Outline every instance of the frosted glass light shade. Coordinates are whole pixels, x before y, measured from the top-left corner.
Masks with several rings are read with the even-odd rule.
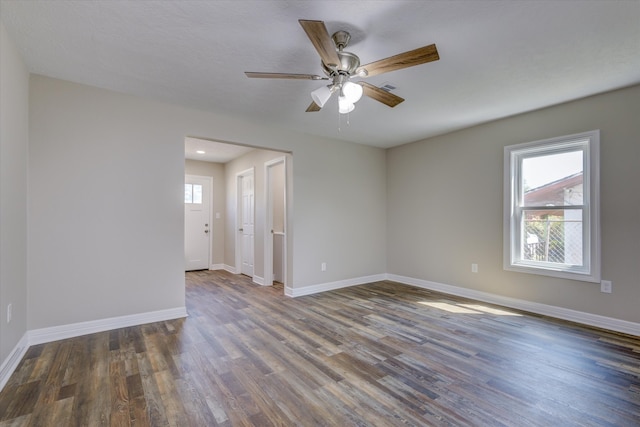
[[[344,96],[340,96],[339,99],[339,113],[342,114],[346,114],[354,110],[355,106],[352,102],[348,102],[350,101]]]
[[[358,84],[350,82],[346,82],[342,88],[342,92],[344,96],[349,102],[353,104],[360,100],[363,94],[363,87]]]
[[[314,102],[320,107],[324,107],[324,106],[330,97],[332,93],[328,86],[323,86],[311,92],[311,96]]]

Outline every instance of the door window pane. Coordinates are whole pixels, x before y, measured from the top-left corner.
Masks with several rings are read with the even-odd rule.
[[[202,195],[203,186],[198,184],[185,184],[185,204],[203,204],[202,198],[203,194]]]
[[[185,184],[185,203],[192,203],[193,199],[193,188],[192,184]]]
[[[194,184],[193,187],[193,199],[192,203],[197,204],[202,204],[202,185]]]

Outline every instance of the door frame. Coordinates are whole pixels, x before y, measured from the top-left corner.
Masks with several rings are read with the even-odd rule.
[[[183,185],[187,183],[188,178],[192,178],[201,179],[208,181],[209,188],[209,192],[208,196],[209,200],[209,209],[208,222],[209,226],[208,241],[208,250],[207,269],[212,271],[213,259],[213,221],[212,223],[213,215],[213,177],[200,175],[187,174],[185,172]],[[183,241],[186,240],[186,235],[183,230]],[[183,219],[183,223],[186,223],[186,215]],[[183,203],[184,206],[184,200]]]
[[[284,228],[283,251],[283,283],[286,287],[287,281],[287,242],[288,238],[287,227],[287,208],[288,204],[287,193],[288,182],[287,175],[287,165],[286,156],[282,156],[268,161],[264,163],[264,184],[265,216],[264,239],[264,268],[264,286],[273,286],[273,236],[272,232],[273,226],[273,199],[271,189],[273,167],[283,163],[284,169]]]
[[[235,274],[242,274],[242,233],[240,230],[242,226],[242,181],[245,176],[253,175],[254,181],[254,199],[252,217],[253,215],[254,231],[254,239],[253,268],[252,281],[255,277],[255,218],[256,202],[255,194],[256,196],[255,187],[255,167],[252,167],[243,171],[236,173],[236,208],[235,231]]]

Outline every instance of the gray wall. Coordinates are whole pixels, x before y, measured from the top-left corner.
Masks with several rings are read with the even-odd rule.
[[[225,183],[224,164],[185,159],[185,174],[212,177],[213,179],[213,210],[212,215],[213,221],[211,229],[212,231],[212,246],[211,250],[213,264],[224,264],[225,218]],[[215,218],[216,213],[220,213],[220,219]]]
[[[385,215],[385,150],[324,139],[277,129],[267,125],[161,103],[32,74],[30,92],[30,197],[28,329],[34,329],[184,306],[183,225],[184,137],[189,135],[293,152],[291,218],[295,225],[289,232],[293,243],[287,264],[292,273],[288,277],[293,288],[384,273],[386,252]],[[328,262],[328,271],[320,275],[320,264]]]
[[[294,228],[294,252],[304,248],[310,252],[296,264],[294,275],[299,285],[326,283],[356,277],[386,273],[387,234],[385,225],[386,217],[386,180],[385,151],[372,149],[366,146],[338,141],[333,141],[325,146],[314,144],[303,144],[308,155],[302,156],[300,150],[293,152],[294,188],[293,200],[294,208],[293,216],[288,217]],[[320,262],[327,262],[327,271],[320,272]],[[299,277],[299,270],[306,272],[305,277]],[[351,275],[343,274],[347,268]],[[304,196],[304,203],[299,199]]]
[[[29,74],[15,47],[6,32],[4,26],[0,22],[0,366],[27,331],[27,192],[28,112]],[[12,305],[12,321],[8,325],[6,313],[8,303]]]
[[[184,190],[184,134],[168,125],[163,117],[154,117],[153,111],[135,98],[32,75],[30,89],[29,224],[29,330],[140,313],[184,307],[184,250],[183,231],[175,229],[177,224],[183,227],[183,200],[177,200]]]
[[[640,180],[640,119],[640,85],[625,89],[501,120],[442,136],[390,149],[387,156],[388,190],[388,272],[404,276],[526,300],[634,322],[640,322],[640,199],[638,187]],[[601,194],[602,278],[613,281],[613,294],[602,294],[598,284],[503,271],[502,269],[503,146],[587,131],[601,129]],[[479,273],[471,274],[471,263],[479,263]]]

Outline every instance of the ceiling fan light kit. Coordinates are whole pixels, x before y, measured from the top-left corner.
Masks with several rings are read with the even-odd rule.
[[[339,113],[346,114],[354,110],[355,104],[364,95],[393,108],[405,99],[373,85],[363,82],[350,82],[351,77],[357,77],[364,78],[438,60],[439,56],[435,44],[429,45],[361,66],[359,57],[353,53],[344,51],[348,44],[351,37],[347,31],[337,31],[330,37],[323,21],[307,20],[300,19],[299,22],[321,58],[321,67],[326,77],[308,74],[245,72],[248,78],[258,78],[302,79],[311,80],[331,80],[332,84],[318,88],[311,92],[312,104],[307,108],[306,112],[315,112],[321,110],[334,92],[338,92],[338,99]]]
[[[323,86],[311,92],[311,96],[313,100],[318,106],[322,108],[326,103],[329,99],[331,97],[332,93],[331,85],[327,86]]]
[[[344,96],[339,96],[338,101],[339,109],[339,113],[341,114],[345,114],[349,113],[355,109],[355,105],[351,102]]]
[[[355,103],[360,100],[363,94],[363,89],[361,85],[351,82],[345,82],[342,87],[342,94],[346,99],[352,103]]]

